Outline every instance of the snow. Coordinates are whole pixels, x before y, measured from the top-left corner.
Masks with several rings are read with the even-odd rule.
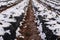
[[[3,40],[2,36],[1,35],[0,40]]]
[[[60,1],[58,0],[39,0],[42,2],[46,4],[51,6],[52,7],[56,9],[60,9]]]
[[[46,24],[56,24],[58,22],[54,21],[50,20],[52,21],[46,22],[44,23]]]
[[[39,7],[38,11],[39,10],[41,10],[41,11],[45,9],[46,8],[42,6],[44,5],[40,4],[34,0],[31,1],[33,1],[33,5],[38,8]]]
[[[3,20],[8,22],[10,21],[11,22],[16,22],[16,19],[15,21],[14,17],[19,16],[22,14],[20,13],[24,13],[24,9],[23,11],[24,7],[28,4],[24,3],[26,2],[24,1],[22,2],[17,5],[10,8],[6,10],[1,13],[1,18],[0,16],[1,19],[0,20],[4,19]],[[7,15],[7,17],[6,18],[2,18],[4,17],[3,14]],[[10,19],[9,17],[11,16],[11,14],[13,18]],[[24,6],[24,4],[25,4],[25,5]],[[17,8],[19,9],[16,9]]]
[[[0,27],[7,27],[11,25],[10,23],[4,21],[0,21],[1,25],[0,23]]]
[[[19,26],[16,31],[16,37],[20,36],[22,34],[19,32],[20,30]]]
[[[20,38],[24,38],[24,36],[19,36]]]
[[[59,1],[55,1],[54,3],[54,0],[50,1],[52,0],[40,0],[42,3],[38,3],[36,0],[32,0],[33,4],[32,2],[33,6],[34,6],[39,10],[35,11],[35,14],[34,14],[37,19],[39,14],[41,16],[44,18],[43,20],[47,21],[43,23],[45,24],[49,24],[45,27],[47,27],[52,31],[54,35],[60,36],[60,23],[59,25],[60,21],[60,15],[58,15],[60,12],[51,10],[48,10],[48,8],[42,4],[43,2],[44,3],[51,6],[52,7],[56,9],[60,9],[60,5],[59,7],[60,3]],[[26,7],[26,9],[29,2],[28,1],[30,0],[26,0],[22,1],[21,3],[19,3],[16,5],[10,8],[9,8],[6,10],[0,13],[0,33],[1,31],[0,35],[4,35],[6,33],[10,34],[11,36],[10,30],[6,30],[5,32],[4,27],[8,27],[13,24],[9,23],[12,22],[16,22],[17,20],[13,17],[20,17],[18,16],[23,15],[21,14],[27,12],[23,9]],[[39,32],[41,33],[39,34],[43,40],[47,40],[44,38],[46,38],[46,34],[43,32],[41,31],[43,31],[42,26],[42,24],[40,20],[38,19],[39,20],[35,20],[35,23],[36,21],[39,26],[37,27]],[[14,0],[6,2],[3,2],[5,3],[1,2],[2,0],[1,0],[0,1],[1,3],[0,3],[0,7],[5,5],[10,6],[8,4],[12,5],[10,4],[16,2],[16,0]],[[18,27],[16,31],[16,37],[19,37],[17,36],[24,38],[24,36],[21,36],[23,35],[19,32],[20,28]],[[21,20],[20,25],[21,27],[23,22]],[[0,40],[3,40],[2,36],[0,38]],[[56,20],[51,19],[54,18]],[[13,16],[12,17],[12,18],[9,17]],[[7,0],[3,0],[4,1],[5,1]],[[25,27],[27,27],[26,25]],[[57,2],[58,2],[58,3],[57,4]],[[56,4],[56,5],[55,6],[55,4]],[[58,6],[57,7],[57,5],[58,5]],[[39,11],[41,12],[38,12]],[[57,14],[57,12],[58,12],[58,13]],[[26,15],[26,14],[25,13],[25,15]],[[25,21],[25,20],[24,19],[24,21]],[[58,22],[59,22],[59,23],[58,24]]]
[[[17,21],[13,18],[9,18],[11,19],[4,19],[4,21],[9,22],[15,22]]]
[[[57,31],[57,33],[53,32],[53,34],[55,34],[55,35],[60,36],[59,32],[60,33],[60,30],[57,30],[60,29],[60,24],[57,23],[57,22],[60,22],[59,20],[60,20],[60,18],[59,15],[55,11],[52,11],[47,9],[45,12],[40,13],[41,15],[43,15],[42,17],[44,17],[45,14],[47,17],[45,17],[45,19],[49,19],[49,21],[48,22],[45,22],[45,24],[50,24],[45,27],[48,27],[49,29],[53,31],[56,30]],[[55,18],[55,20],[52,20],[51,18]],[[49,26],[49,25],[52,25],[52,26]],[[49,4],[49,3],[48,3]],[[60,12],[59,13],[60,13]],[[51,20],[50,19],[51,19]]]
[[[29,2],[28,2],[29,0],[24,0],[21,3],[18,3],[18,4],[12,7],[5,10],[0,13],[0,35],[3,36],[5,33],[8,33],[9,35],[11,35],[10,30],[8,29],[8,30],[4,30],[4,27],[6,28],[6,27],[10,27],[12,25],[10,22],[16,22],[17,20],[14,17],[18,17],[23,14],[22,13],[25,13],[26,11],[25,7],[28,8],[26,7],[28,5]],[[1,7],[3,5],[4,6],[4,5],[7,5],[8,6],[8,4],[14,3],[16,0],[8,1],[8,3],[7,2],[4,2],[4,4],[3,4],[3,2],[1,2],[2,0],[0,0],[1,3],[0,4]],[[19,28],[16,30],[16,37],[18,37],[20,35],[19,30],[21,29]],[[25,38],[23,36],[20,36],[20,37]],[[1,36],[0,39],[3,40]],[[5,0],[6,1],[6,0]],[[24,9],[25,9],[25,10]],[[12,16],[12,17],[11,16]],[[11,18],[10,18],[11,17]]]
[[[0,28],[0,35],[4,35],[5,33],[4,29],[1,27]]]
[[[51,3],[49,3],[53,1],[48,0],[39,0],[43,3],[39,3],[35,0],[33,0],[33,6],[37,8],[39,10],[35,11],[35,14],[34,14],[37,19],[39,14],[42,18],[43,16],[43,19],[41,20],[47,21],[43,23],[45,24],[49,24],[45,26],[47,27],[52,31],[54,35],[60,36],[60,23],[59,25],[60,21],[60,17],[59,13],[60,13],[58,10],[48,10],[48,8],[44,5],[42,4],[45,3],[48,5],[50,5],[50,6],[55,8],[56,9],[60,9],[60,6],[55,6],[58,5],[60,4],[60,3],[56,3],[54,2],[56,5],[55,5]],[[43,40],[47,40],[45,38],[46,36],[44,32],[41,31],[43,31],[42,26],[42,25],[39,20],[39,19],[35,21],[35,23],[36,21],[39,26],[37,27],[39,32],[41,33],[39,34]],[[46,1],[50,1],[48,2]],[[52,18],[53,18],[53,19],[52,20]],[[58,24],[58,22],[59,22],[59,23]]]
[[[7,33],[11,35],[10,30],[6,30],[8,31],[4,31]]]
[[[3,23],[1,24],[0,25],[0,35],[4,35],[6,33],[12,34],[10,32],[10,30],[5,31],[3,28],[6,27],[8,27],[12,24],[2,21],[0,21],[0,23]]]
[[[24,38],[24,36],[21,36],[23,35],[19,32],[20,30],[19,26],[16,31],[16,37]]]
[[[39,32],[41,33],[39,34],[43,40],[45,40],[46,35],[44,35],[46,34],[41,31],[43,31],[42,28],[42,23],[40,23],[40,20],[36,20],[34,21],[38,23],[36,24],[40,26],[37,27]],[[42,11],[46,8],[41,4],[40,4],[35,0],[31,0],[33,1],[33,5],[37,8],[38,8],[39,11]],[[34,14],[37,19],[39,17],[36,17],[40,14],[38,14],[39,12],[34,11],[37,13]]]
[[[13,39],[16,40],[18,39]]]
[[[60,36],[60,28],[56,28],[56,32],[52,31],[53,33]]]
[[[20,22],[20,26],[22,26],[22,23],[24,22]]]
[[[9,1],[5,0],[0,0],[0,7],[5,5],[8,6],[9,6],[16,2],[18,0],[7,0]]]
[[[43,40],[45,40],[46,37],[45,33],[41,33],[39,34]]]
[[[24,0],[19,7],[21,7],[18,9],[22,12],[24,12],[22,9],[29,4],[28,3],[29,0],[27,1],[28,0]],[[16,37],[19,37],[17,36],[24,38],[24,36],[22,36],[20,32],[19,33],[20,29],[19,26],[16,31]],[[21,20],[20,25],[21,27],[23,22]],[[25,5],[24,6],[24,4],[25,4]],[[20,8],[21,8],[21,9],[20,10]],[[23,19],[23,21],[24,21],[24,20]]]

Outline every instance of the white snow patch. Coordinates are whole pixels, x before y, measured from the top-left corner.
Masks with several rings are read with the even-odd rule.
[[[0,40],[3,40],[2,36],[1,35]]]
[[[4,31],[7,32],[5,33],[11,34],[10,31],[11,30]]]
[[[4,35],[5,33],[4,29],[1,27],[0,28],[0,35]]]
[[[19,32],[20,30],[19,26],[16,31],[16,37],[20,36],[22,34]]]
[[[0,27],[9,27],[11,24],[7,22],[1,21],[0,20],[1,25],[0,23]]]

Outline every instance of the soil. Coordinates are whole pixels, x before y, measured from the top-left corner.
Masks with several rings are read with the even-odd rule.
[[[18,31],[22,34],[23,37],[24,35],[24,38],[18,37],[17,40],[41,40],[40,36],[38,35],[39,33],[37,28],[37,24],[34,22],[35,18],[33,9],[32,5],[32,1],[30,0],[28,7],[27,13],[26,14],[28,15],[25,16],[25,20],[22,25],[21,27],[20,25],[20,29],[22,30]]]
[[[20,25],[20,29],[22,30],[18,31],[22,34],[23,37],[24,35],[24,38],[18,37],[17,40],[41,40],[41,37],[37,34],[39,34],[37,27],[37,24],[34,22],[35,18],[33,9],[32,5],[32,1],[30,0],[29,2],[28,9],[26,13],[28,15],[25,16],[25,20],[22,25],[21,27]],[[2,7],[2,11],[0,8],[0,13],[5,10],[13,6],[18,4],[18,3],[20,3],[19,1],[17,4],[15,2],[13,5],[9,6],[10,7],[4,6],[0,7],[1,9]]]

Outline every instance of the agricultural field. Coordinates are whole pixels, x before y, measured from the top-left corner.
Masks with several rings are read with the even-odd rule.
[[[0,0],[0,40],[60,40],[60,0]]]

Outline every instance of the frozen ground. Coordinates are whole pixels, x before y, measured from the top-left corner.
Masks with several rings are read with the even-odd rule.
[[[37,27],[39,32],[41,33],[39,34],[43,40],[59,40],[57,39],[59,35],[60,36],[60,11],[59,10],[60,10],[60,1],[59,0],[52,0],[52,1],[51,0],[40,0],[41,3],[39,3],[36,0],[32,0],[33,1],[32,4],[33,4],[34,14],[37,20],[34,21],[37,22]],[[15,38],[18,37],[19,35],[22,35],[18,32],[20,29],[19,29],[19,26],[23,25],[21,23],[22,23],[22,21],[20,21],[20,19],[23,19],[24,16],[23,15],[26,15],[26,14],[23,14],[27,12],[25,11],[26,9],[25,9],[25,6],[27,8],[27,6],[29,2],[29,0],[24,0],[21,3],[18,3],[18,4],[12,7],[7,9],[7,10],[5,10],[0,13],[0,32],[2,32],[0,33],[0,40],[11,40],[11,39],[14,40]],[[0,8],[1,6],[7,5],[7,6],[10,6],[11,4],[16,2],[16,0],[8,1],[6,2],[6,0],[0,0]],[[12,37],[9,37],[10,39],[6,39],[9,36],[5,37],[6,35],[8,35]],[[48,9],[47,6],[50,6],[51,7],[51,10]],[[25,38],[23,36],[19,36],[23,38]],[[16,30],[12,29],[15,28]],[[20,19],[17,19],[17,18],[20,18]],[[56,9],[55,11],[54,9]],[[16,29],[15,27],[17,27]],[[13,33],[15,34],[13,35]],[[16,35],[16,37],[14,37]],[[18,24],[18,25],[15,24]],[[3,2],[4,1],[4,2]],[[22,16],[21,15],[22,15]],[[17,26],[18,26],[18,27]],[[12,38],[13,37],[13,38]]]

